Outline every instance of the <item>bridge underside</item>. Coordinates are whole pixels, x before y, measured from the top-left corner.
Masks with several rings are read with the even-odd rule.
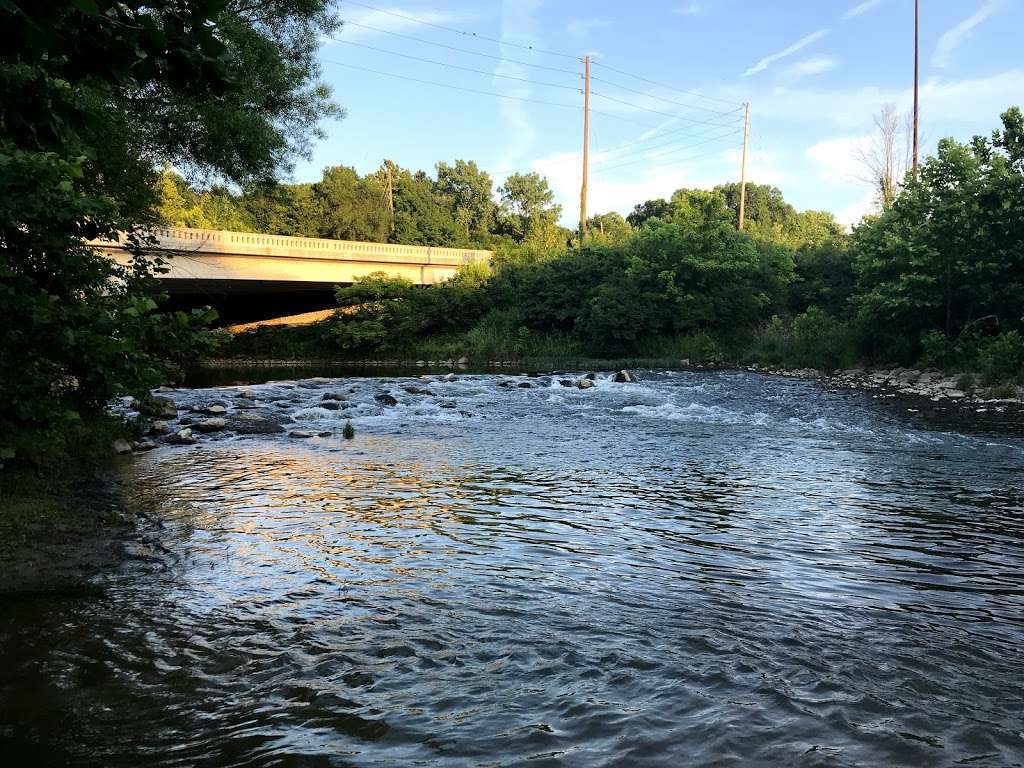
[[[208,305],[216,309],[219,315],[216,325],[222,326],[266,320],[336,307],[334,290],[337,284],[287,281],[166,279],[160,281],[162,290],[169,296],[162,306],[169,310],[186,310]]]

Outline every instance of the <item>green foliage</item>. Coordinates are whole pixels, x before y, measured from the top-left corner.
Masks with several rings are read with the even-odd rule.
[[[199,207],[174,179],[159,178],[154,169],[164,162],[238,183],[268,177],[307,147],[320,118],[337,112],[316,80],[315,39],[336,25],[325,0],[276,0],[258,6],[227,0],[203,2],[90,0],[71,4],[4,1],[0,13],[7,37],[0,78],[0,325],[4,330],[0,353],[0,453],[32,456],[60,443],[82,423],[91,423],[113,395],[142,392],[172,376],[177,365],[210,350],[215,340],[200,329],[210,318],[208,312],[161,314],[153,275],[161,265],[147,258],[144,227],[157,220],[157,184],[175,214],[211,225],[238,224],[229,192],[216,187]],[[120,231],[135,259],[124,267],[84,244],[87,239],[115,239]]]
[[[350,421],[346,421],[346,422],[343,428],[343,435],[344,439],[349,440],[354,439],[356,433],[354,427]]]
[[[993,338],[982,345],[979,351],[979,360],[983,379],[986,384],[993,384],[1000,381],[1017,380],[1024,381],[1024,337],[1018,331],[1009,331]]]

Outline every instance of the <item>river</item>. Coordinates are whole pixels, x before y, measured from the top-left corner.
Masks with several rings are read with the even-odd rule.
[[[194,445],[164,446],[121,462],[117,477],[125,505],[148,519],[146,553],[106,578],[96,597],[41,597],[9,603],[0,617],[0,736],[12,765],[195,766],[617,766],[754,765],[851,766],[1024,765],[1024,436],[1010,429],[957,427],[859,392],[831,392],[812,383],[747,373],[643,371],[639,383],[619,384],[602,377],[590,391],[560,383],[571,376],[460,375],[448,383],[440,377],[313,379],[172,391],[179,408],[223,403],[229,413],[258,413],[321,436],[208,434]],[[340,434],[348,419],[358,432],[352,441]],[[399,401],[390,407],[374,399],[385,392]]]

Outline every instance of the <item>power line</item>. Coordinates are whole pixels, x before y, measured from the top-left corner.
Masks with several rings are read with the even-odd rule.
[[[728,104],[733,107],[735,102],[711,96],[695,91],[688,90],[675,87],[618,69],[598,61],[594,62],[599,66],[622,75],[653,85],[696,97]]]
[[[714,136],[699,142],[681,146],[673,150],[663,152],[651,157],[636,159],[608,166],[598,169],[597,173],[605,173],[609,171],[647,161],[653,160],[673,154],[678,151],[706,144],[726,138],[730,137],[740,132],[737,129],[718,136]],[[671,166],[683,162],[700,157],[705,157],[708,153],[700,153],[690,157],[675,160],[667,164]]]
[[[649,98],[683,107],[689,109],[699,110],[720,115],[726,115],[742,111],[744,106],[740,105],[731,110],[716,110],[701,106],[677,101],[619,84],[602,78],[592,77],[593,80],[636,94]]]
[[[399,74],[387,72],[329,59],[323,59],[323,62],[380,75],[417,83],[501,98],[573,109],[578,111],[579,105],[548,101],[476,89],[440,82],[421,79]]]
[[[658,139],[658,140],[681,133],[692,131],[692,126],[686,126],[659,134],[660,126],[650,130],[652,135],[620,144],[607,151],[617,151]],[[742,117],[738,117],[732,124],[738,126],[742,120]],[[652,147],[647,148],[652,149],[660,145],[656,145]],[[712,129],[720,126],[716,125]]]
[[[343,0],[349,4],[362,7],[376,12],[403,19],[407,21],[447,31],[453,33],[530,51],[538,53],[576,60],[580,60],[580,56],[557,51],[548,50],[534,46],[509,42],[498,38],[494,38],[479,34],[423,20],[404,14],[384,9],[353,0]]]
[[[416,56],[360,43],[336,38],[332,38],[337,42],[416,61],[488,76],[507,79],[541,86],[565,89],[580,92],[580,87],[540,81],[509,75],[500,74]]]
[[[681,115],[662,111],[646,107],[605,94],[596,92],[592,92],[593,95],[633,108],[639,110],[661,115],[678,120],[683,120],[695,124],[722,125],[722,123],[717,123],[713,120],[698,120]]]
[[[514,59],[467,49],[396,32],[358,22],[342,19],[342,33],[345,25],[349,25],[396,37],[403,39],[489,59],[502,62],[517,64],[538,69],[573,75],[579,77],[580,73],[574,70],[529,62],[519,59]],[[331,39],[341,42],[340,38],[335,37]]]
[[[598,161],[598,163],[605,163],[614,161],[623,157],[628,157],[643,154],[664,147],[673,146],[677,140],[673,140],[641,149],[639,152],[628,152],[619,155],[619,157]],[[722,126],[710,126],[700,131],[689,135],[688,138],[698,138],[704,136],[713,131],[720,130]],[[631,145],[623,145],[623,146],[605,151],[608,153],[621,153],[621,150]],[[733,132],[739,132],[739,123]],[[689,127],[680,131],[690,131]]]

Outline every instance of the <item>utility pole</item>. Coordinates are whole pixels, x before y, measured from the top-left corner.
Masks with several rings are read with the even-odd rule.
[[[913,179],[916,183],[918,177],[919,147],[919,15],[920,5],[919,0],[915,0],[914,37],[914,93],[913,116],[913,142],[912,173]]]
[[[741,183],[738,225],[740,231],[744,230],[745,218],[746,192],[746,177],[750,120],[751,105],[748,101],[745,106],[744,128],[742,158],[741,169]]]
[[[584,59],[585,80],[584,93],[583,159],[582,164],[581,208],[580,217],[580,242],[582,243],[587,233],[587,199],[589,155],[589,125],[590,103],[590,56],[586,55]]]

